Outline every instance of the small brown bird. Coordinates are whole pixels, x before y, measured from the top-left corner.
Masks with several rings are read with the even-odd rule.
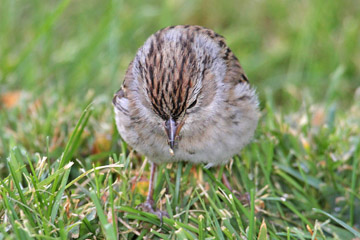
[[[118,130],[123,139],[136,150],[146,156],[151,163],[151,171],[148,195],[146,201],[142,206],[144,210],[154,213],[161,217],[165,213],[155,210],[153,204],[153,194],[154,176],[157,164],[182,161],[198,164],[205,162],[207,167],[225,164],[247,144],[251,141],[258,122],[259,115],[258,100],[255,90],[249,85],[248,79],[234,54],[226,44],[223,37],[211,30],[200,26],[174,26],[163,29],[150,36],[138,51],[134,59],[129,66],[121,89],[115,94],[113,101],[116,122]]]

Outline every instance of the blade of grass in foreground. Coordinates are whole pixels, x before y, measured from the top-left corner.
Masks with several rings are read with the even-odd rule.
[[[17,158],[13,156],[14,154],[15,153],[11,152],[11,155],[8,160],[8,166],[10,171],[11,177],[12,175],[13,182],[18,192],[20,198],[20,202],[24,204],[24,206],[23,205],[19,205],[23,212],[27,217],[31,225],[31,226],[35,226],[35,223],[32,215],[27,208],[23,207],[29,205],[27,204],[27,200],[23,192],[23,190],[21,186],[20,187],[21,179],[22,174],[18,175],[17,172],[17,171],[14,167],[15,162],[16,164]],[[10,191],[7,192],[10,194]]]
[[[114,192],[112,184],[113,184],[112,174],[110,171],[109,176],[109,183],[108,181],[109,192],[110,202],[109,200],[111,212],[113,225],[113,230],[118,236],[117,229],[117,222],[115,210],[114,201]]]
[[[76,149],[79,147],[82,133],[92,113],[92,106],[90,103],[90,105],[86,107],[74,129],[73,133],[72,133],[63,153],[57,170],[61,169],[62,168],[67,164],[69,163]],[[55,179],[52,188],[52,198],[49,203],[53,203],[55,192],[58,188],[58,182],[59,182],[61,178],[62,177],[58,175]],[[52,209],[50,206],[49,210]]]
[[[102,208],[99,200],[95,192],[91,191],[93,192],[90,192],[90,196],[96,208],[101,224],[103,227],[105,235],[107,239],[111,239],[115,240],[117,239],[112,224],[108,223],[104,212]]]
[[[59,164],[59,168],[61,168],[67,164],[68,164],[75,151],[78,147],[80,143],[80,138],[83,131],[92,113],[92,104],[91,104],[86,107],[81,116],[77,124],[76,125],[74,130],[66,146]]]
[[[58,210],[60,206],[60,202],[64,192],[68,178],[70,173],[71,167],[73,164],[73,162],[71,162],[63,168],[66,169],[66,171],[63,178],[62,179],[61,183],[60,188],[56,195],[55,201],[52,208],[51,215],[51,223],[54,223],[55,219],[57,215]]]
[[[9,209],[8,214],[9,220],[13,228],[15,235],[19,238],[17,239],[22,239],[23,235],[23,232],[19,229],[16,227],[15,222],[19,219],[17,215],[11,202],[9,201],[8,200],[4,192],[2,190],[1,192],[2,198],[4,199],[3,202],[4,207],[7,209]],[[3,186],[3,183],[2,184]]]
[[[199,223],[198,227],[199,231],[199,240],[203,240],[205,239],[204,228],[204,219],[203,215],[201,215],[198,217]]]
[[[125,166],[122,164],[109,164],[111,165],[106,165],[93,168],[85,172],[84,172],[76,178],[66,185],[65,189],[67,189],[83,178],[96,170],[107,169],[107,168],[111,169],[116,168],[122,168]]]
[[[180,185],[181,178],[182,172],[182,168],[183,164],[184,163],[180,162],[178,164],[177,174],[176,172],[176,177],[175,192],[173,200],[173,207],[177,206],[179,205]]]
[[[349,206],[350,216],[350,224],[352,225],[354,224],[355,208],[354,201],[355,203],[355,196],[357,181],[357,167],[359,163],[360,157],[355,154],[353,163],[353,167],[351,179],[351,189],[349,202],[350,208]],[[360,148],[360,144],[358,144],[358,148]]]
[[[167,231],[171,230],[170,229],[169,225],[170,226],[177,229],[182,228],[196,234],[199,234],[199,230],[191,225],[187,225],[181,222],[165,217],[162,218],[164,224],[161,225],[158,216],[155,215],[151,213],[143,212],[133,208],[125,206],[122,206],[118,208],[118,210],[126,212],[131,213],[126,216],[126,218],[137,219],[149,222],[155,225],[160,226],[166,230]],[[138,214],[139,215],[134,215],[134,214]]]
[[[227,194],[229,195],[233,193],[222,183],[218,181],[217,180],[213,174],[207,169],[203,168],[203,169],[206,173],[209,178]],[[240,209],[243,214],[244,214],[246,218],[249,218],[250,216],[250,212],[244,207],[240,201],[240,200],[235,197],[236,198],[233,198],[236,204]]]
[[[100,223],[103,229],[106,239],[116,240],[117,239],[116,236],[114,229],[111,223],[109,223],[103,209],[102,208],[101,203],[95,192],[93,191],[90,192],[83,187],[82,186],[78,186],[81,190],[83,192],[89,197],[90,197],[95,206],[98,217],[99,217]],[[92,228],[91,225],[92,224],[88,223],[90,226],[88,227]]]
[[[315,212],[323,214],[330,218],[337,223],[346,229],[353,234],[358,238],[360,237],[360,232],[359,232],[355,230],[350,226],[341,220],[324,211],[319,209],[313,208],[313,212],[314,210]]]
[[[250,213],[249,226],[248,239],[253,239],[253,236],[255,236],[255,223],[256,225],[255,218],[255,193],[254,189],[251,189],[250,192]]]

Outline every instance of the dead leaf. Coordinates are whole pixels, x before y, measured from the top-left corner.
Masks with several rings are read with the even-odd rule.
[[[258,238],[256,239],[261,240],[266,240],[268,239],[267,232],[267,226],[264,219],[263,218],[262,224],[261,224],[258,236]]]
[[[142,195],[145,196],[147,196],[149,184],[149,181],[147,180],[141,180],[132,185],[132,192],[137,192]]]
[[[18,103],[20,99],[21,95],[21,91],[10,91],[12,92],[7,92],[2,94],[1,97],[1,105],[8,109],[15,107]]]
[[[306,225],[306,227],[311,236],[313,235],[313,231],[309,225]],[[317,240],[316,236],[315,239],[316,240]]]
[[[322,108],[320,107],[316,109],[313,114],[312,120],[311,122],[313,126],[318,127],[322,126],[325,122],[325,110]]]
[[[92,152],[93,154],[97,154],[103,152],[109,151],[111,147],[111,140],[109,136],[105,134],[97,134],[99,135],[95,136],[95,140],[92,147]]]
[[[64,208],[65,208],[65,212],[68,218],[70,218],[70,211],[71,203],[69,199],[70,198],[67,198]]]

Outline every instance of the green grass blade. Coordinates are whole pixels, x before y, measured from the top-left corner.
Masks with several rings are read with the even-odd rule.
[[[62,176],[62,181],[60,185],[60,187],[56,195],[54,203],[52,204],[51,211],[51,216],[50,220],[53,224],[57,216],[57,213],[60,207],[60,203],[64,193],[66,185],[71,169],[71,166],[74,164],[71,162],[66,166],[64,167],[65,171],[63,178]]]
[[[112,225],[113,224],[108,223],[106,216],[103,210],[99,200],[95,192],[90,192],[90,197],[92,200],[96,208],[102,227],[103,227],[106,238],[106,239],[115,240],[117,239],[116,236],[114,229]]]
[[[70,137],[69,141],[68,141],[59,163],[58,169],[60,169],[70,162],[70,160],[80,143],[80,138],[87,123],[92,113],[92,106],[90,103],[90,105],[86,107],[76,125],[73,132]],[[53,194],[55,190],[58,186],[57,185],[59,180],[59,176],[55,178],[52,190]]]
[[[316,213],[320,213],[324,215],[325,215],[350,232],[355,236],[359,238],[360,236],[360,232],[359,232],[355,230],[350,226],[343,221],[322,210],[314,208],[313,211],[318,212]]]
[[[249,224],[248,239],[254,239],[255,233],[255,223],[256,225],[255,216],[255,191],[256,190],[252,189],[250,191],[250,213]]]
[[[180,186],[181,180],[182,170],[182,166],[183,166],[182,162],[179,162],[178,165],[176,176],[175,191],[173,201],[173,208],[179,205]]]

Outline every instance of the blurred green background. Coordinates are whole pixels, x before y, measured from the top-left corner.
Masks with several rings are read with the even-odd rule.
[[[19,89],[47,97],[56,94],[67,99],[82,98],[92,88],[96,94],[112,95],[119,87],[128,64],[148,36],[163,27],[180,24],[193,24],[202,25],[213,29],[227,39],[227,43],[239,58],[251,81],[255,85],[262,96],[267,93],[271,93],[279,106],[294,108],[294,104],[300,104],[306,96],[320,102],[327,97],[335,98],[348,105],[356,88],[360,86],[360,5],[358,1],[314,0],[288,1],[283,0],[233,1],[202,0],[186,1],[181,0],[155,1],[142,1],[138,0],[126,1],[77,1],[36,1],[1,0],[0,9],[0,75],[1,93]],[[338,82],[331,83],[333,74],[340,74]]]

